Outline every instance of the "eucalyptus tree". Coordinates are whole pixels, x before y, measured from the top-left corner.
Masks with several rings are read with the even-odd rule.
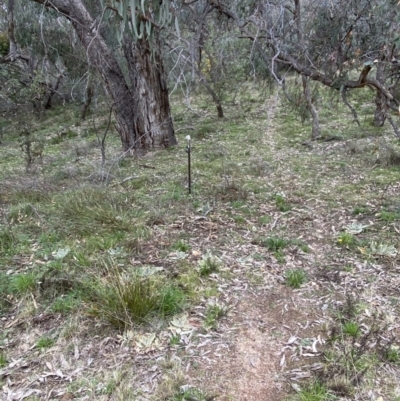
[[[400,133],[389,111],[399,112],[399,101],[397,93],[399,80],[400,12],[396,2],[384,0],[357,0],[353,1],[341,0],[330,1],[284,0],[277,1],[267,0],[236,0],[229,2],[222,0],[209,0],[218,11],[234,21],[241,31],[243,36],[251,40],[278,83],[284,87],[285,83],[283,77],[279,75],[278,71],[294,71],[306,79],[303,83],[306,91],[307,80],[312,80],[336,90],[342,94],[342,98],[355,115],[355,110],[351,106],[346,97],[347,92],[355,89],[368,87],[375,91],[376,110],[375,115],[375,123],[380,126],[387,118],[394,129],[396,135],[400,137]]]
[[[2,100],[15,108],[26,111],[31,111],[32,105],[39,114],[44,110],[51,107],[53,98],[57,95],[58,99],[64,101],[70,98],[71,87],[75,89],[74,82],[82,81],[82,77],[87,71],[87,63],[81,47],[74,36],[73,28],[57,17],[56,12],[51,12],[32,2],[24,2],[16,0],[8,0],[7,6],[0,9],[0,39],[2,50],[0,54],[0,76],[1,82],[0,89]]]
[[[175,31],[170,33],[167,44],[170,49],[171,65],[170,76],[173,76],[174,88],[182,84],[183,89],[187,90],[188,86],[194,86],[198,83],[203,87],[215,105],[219,119],[224,117],[223,103],[229,94],[236,94],[241,80],[248,78],[244,75],[249,64],[249,46],[238,37],[240,32],[235,25],[228,19],[216,12],[216,7],[207,0],[193,2],[182,2],[177,10],[179,17],[179,34]]]
[[[72,26],[86,53],[88,63],[96,69],[100,76],[106,91],[111,101],[117,129],[120,135],[124,150],[141,153],[149,149],[162,148],[176,144],[161,52],[160,32],[164,25],[170,22],[172,16],[169,1],[149,0],[120,0],[99,1],[87,0],[29,0],[40,4],[45,8],[54,10],[57,14],[57,18],[65,19]]]

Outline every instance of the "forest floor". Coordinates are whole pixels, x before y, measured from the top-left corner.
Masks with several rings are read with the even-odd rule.
[[[27,168],[21,153],[21,144],[10,134],[0,146],[0,214],[2,221],[0,236],[0,387],[3,400],[30,400],[251,401],[400,400],[400,246],[400,167],[399,146],[389,128],[372,128],[373,103],[367,92],[353,100],[360,111],[360,128],[351,120],[350,114],[327,93],[319,105],[323,137],[309,142],[310,123],[303,123],[278,94],[266,95],[251,88],[225,110],[226,118],[217,120],[204,97],[191,104],[176,98],[174,114],[180,145],[170,150],[154,152],[140,159],[120,158],[118,139],[108,137],[106,168],[101,169],[93,122],[68,127],[66,136],[53,129],[66,117],[64,112],[48,117],[46,129],[37,122],[32,142],[47,138],[43,156]],[[174,287],[163,299],[171,298],[175,306],[161,313],[150,313],[141,323],[119,320],[128,307],[119,308],[114,296],[135,274],[148,280],[152,291],[161,283]],[[193,192],[187,194],[185,135],[192,136]],[[99,133],[108,122],[97,120]],[[118,281],[117,290],[109,286]]]

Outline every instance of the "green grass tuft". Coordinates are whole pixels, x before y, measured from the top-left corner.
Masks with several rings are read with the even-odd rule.
[[[284,212],[291,210],[291,206],[290,205],[287,201],[285,197],[279,194],[276,194],[273,198],[279,211]]]
[[[39,338],[39,339],[36,344],[36,347],[40,349],[44,349],[49,348],[56,342],[51,338],[43,336],[44,337]]]
[[[294,269],[296,270],[288,270],[285,274],[285,284],[295,289],[301,288],[299,287],[306,282],[306,275],[304,271],[299,269]]]
[[[337,238],[337,242],[340,246],[347,247],[351,247],[357,244],[357,240],[353,234],[347,232],[343,232],[339,234]]]
[[[361,334],[361,330],[359,325],[358,324],[358,323],[350,321],[345,323],[342,328],[344,334],[349,336],[355,338],[359,337]]]
[[[0,352],[0,368],[1,368],[5,367],[8,363],[8,361],[5,353],[4,352]]]
[[[101,318],[118,329],[122,329],[146,322],[150,315],[158,315],[161,317],[175,314],[183,309],[186,299],[184,292],[180,289],[171,284],[166,285],[162,282],[152,277],[145,277],[135,274],[120,271],[116,266],[106,267],[106,275],[102,277],[93,276],[91,283],[87,283],[89,290],[86,296],[90,303],[89,314]]]
[[[9,289],[14,293],[18,295],[24,295],[32,292],[36,289],[37,283],[37,278],[36,274],[32,272],[23,273],[13,276],[10,280]]]
[[[396,364],[400,364],[400,351],[398,346],[391,346],[386,350],[385,357],[388,362]]]
[[[190,249],[190,245],[181,239],[172,245],[172,249],[182,252],[188,252]]]
[[[209,253],[207,253],[207,254],[203,256],[201,260],[199,262],[199,269],[200,275],[205,276],[218,272],[221,263],[219,259],[215,256]]]
[[[317,381],[316,381],[308,385],[304,386],[296,396],[291,399],[294,401],[326,401],[333,400],[336,398],[327,390],[326,386]]]
[[[270,251],[272,252],[276,252],[282,250],[287,247],[290,243],[290,241],[286,239],[278,237],[270,237],[266,238],[260,238],[255,240],[255,243],[266,248]]]
[[[185,304],[186,298],[184,291],[178,287],[172,285],[168,285],[161,289],[159,297],[158,306],[158,311],[164,316],[176,314],[182,310]]]
[[[0,253],[8,256],[13,255],[16,251],[17,244],[17,240],[11,229],[7,228],[0,231]]]
[[[210,329],[214,329],[217,327],[218,323],[219,320],[226,315],[228,311],[226,307],[217,303],[214,304],[210,305],[209,305],[206,311],[205,319],[204,324],[205,327]]]

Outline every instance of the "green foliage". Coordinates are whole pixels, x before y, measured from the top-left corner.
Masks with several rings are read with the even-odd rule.
[[[6,32],[0,32],[0,55],[4,57],[4,56],[8,55],[9,51],[9,40],[8,36]]]
[[[28,273],[23,273],[15,275],[10,279],[9,287],[12,292],[18,295],[25,295],[34,291],[37,285],[37,275],[33,272],[26,272]]]
[[[327,389],[325,385],[317,381],[316,381],[301,388],[300,392],[291,399],[294,401],[326,401],[335,399],[331,393]]]
[[[82,301],[79,293],[75,291],[73,291],[69,293],[68,294],[57,297],[53,303],[51,307],[51,311],[58,313],[66,314],[70,313],[75,310],[80,306]]]
[[[0,368],[2,368],[6,366],[8,362],[6,355],[4,352],[0,352]]]
[[[358,324],[358,323],[351,321],[344,323],[343,327],[342,328],[344,334],[355,338],[359,337],[361,334],[361,330],[359,325]]]
[[[182,310],[186,300],[185,294],[183,290],[173,285],[168,285],[159,290],[158,311],[164,316],[176,314]]]
[[[158,295],[154,283],[148,278],[142,278],[137,276],[129,277],[124,277],[117,271],[112,271],[110,276],[105,280],[98,278],[94,278],[94,282],[90,284],[89,294],[89,298],[91,305],[89,313],[106,321],[117,328],[122,329],[135,323],[143,323],[148,315],[157,309],[158,301]]]
[[[106,267],[107,276],[103,278],[97,276],[91,277],[91,282],[87,283],[88,291],[86,296],[90,304],[89,314],[101,318],[113,326],[119,329],[123,329],[132,325],[144,323],[150,314],[157,314],[161,316],[171,315],[182,310],[186,298],[184,292],[179,288],[172,285],[165,285],[161,282],[151,277],[145,277],[135,274],[124,273],[118,270],[117,266]]]
[[[186,242],[181,239],[177,241],[177,242],[172,245],[172,249],[182,252],[188,252],[190,249],[190,245]]]
[[[288,204],[286,198],[283,196],[279,194],[276,194],[273,198],[279,211],[284,212],[286,212],[290,210],[291,208],[290,204]]]
[[[13,255],[15,252],[17,241],[11,229],[10,228],[6,228],[1,230],[0,231],[0,253],[4,255]]]
[[[62,217],[64,221],[64,230],[71,234],[87,235],[91,233],[107,232],[112,232],[116,235],[130,230],[143,231],[143,235],[146,235],[143,226],[137,225],[131,227],[129,213],[130,199],[125,197],[121,194],[93,188],[85,188],[79,191],[67,192],[55,198],[57,205],[56,213]]]
[[[199,262],[199,269],[200,275],[205,276],[218,272],[219,268],[221,264],[220,259],[210,253],[206,253],[208,254],[202,256],[202,258]]]
[[[266,248],[270,251],[273,252],[277,252],[282,250],[287,247],[290,243],[290,241],[286,239],[278,237],[269,237],[267,238],[260,238],[255,241],[256,244],[262,246]]]
[[[23,203],[17,206],[13,207],[11,207],[7,216],[7,217],[11,223],[15,223],[27,217],[31,217],[35,215],[36,215],[37,212],[32,204],[28,203],[25,204]]]
[[[396,363],[398,356],[397,340],[393,334],[388,332],[388,326],[382,316],[375,315],[367,317],[359,311],[360,307],[354,295],[347,295],[346,300],[339,308],[337,315],[338,324],[331,325],[323,354],[325,359],[325,368],[319,379],[329,391],[336,395],[351,398],[354,394],[357,386],[366,387],[369,378],[381,370],[381,362]],[[352,379],[357,376],[357,383]]]
[[[302,252],[306,253],[310,252],[310,249],[308,245],[302,241],[298,239],[294,239],[290,241],[291,245],[294,245],[298,247]]]
[[[0,271],[0,316],[3,311],[6,311],[10,303],[7,296],[8,295],[10,291],[9,287],[10,277],[4,273]]]
[[[379,214],[380,219],[385,222],[387,223],[391,223],[397,220],[400,220],[400,212],[394,212],[382,210]]]
[[[359,206],[355,206],[352,211],[352,214],[355,215],[366,214],[370,212],[369,208],[366,206],[361,205]]]
[[[52,338],[44,336],[40,338],[39,339],[36,344],[36,347],[39,349],[43,349],[50,348],[55,342]]]
[[[169,0],[161,2],[157,0],[131,0],[128,2],[121,2],[114,0],[110,0],[112,6],[117,12],[121,23],[115,24],[115,28],[118,41],[121,42],[123,35],[128,33],[131,34],[134,40],[140,39],[144,39],[148,40],[152,39],[153,33],[153,23],[161,27],[170,23],[172,19],[172,14],[170,10],[170,4]],[[150,11],[152,14],[152,22],[140,16],[142,15],[147,15]],[[105,9],[105,0],[100,0],[102,8]],[[107,18],[111,17],[111,13],[106,13],[105,17]]]
[[[350,233],[346,232],[343,232],[339,234],[337,238],[337,243],[341,246],[346,247],[350,247],[356,244],[357,242],[357,241],[354,235]]]
[[[216,303],[209,305],[206,311],[205,317],[204,326],[209,329],[214,329],[217,327],[218,323],[219,320],[226,315],[228,311],[226,307],[217,303]]]
[[[393,258],[396,257],[397,253],[398,253],[396,248],[394,245],[383,243],[378,243],[374,241],[373,241],[369,244],[369,248],[363,247],[359,247],[360,252],[365,255],[369,256],[378,257],[389,257]]]
[[[264,225],[266,225],[271,222],[271,217],[267,215],[263,216],[260,216],[258,220],[259,224]]]
[[[206,401],[210,399],[205,393],[198,389],[194,387],[189,387],[191,388],[180,390],[178,393],[167,399],[167,401],[186,401],[191,400],[202,401]]]
[[[306,281],[306,275],[304,271],[300,269],[296,269],[294,270],[288,270],[285,274],[285,283],[289,286],[295,289],[296,289],[300,288],[302,284]]]
[[[204,124],[200,126],[196,129],[196,130],[192,135],[193,139],[198,140],[206,139],[207,138],[213,133],[215,129],[213,125],[209,124]]]
[[[171,346],[175,346],[180,344],[181,340],[181,339],[180,335],[175,335],[170,338],[170,342],[169,342]]]
[[[400,364],[400,354],[399,347],[397,346],[391,346],[386,350],[385,357],[388,362],[396,364]]]

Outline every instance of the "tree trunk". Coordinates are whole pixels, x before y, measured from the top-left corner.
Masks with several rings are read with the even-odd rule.
[[[31,0],[53,8],[70,20],[82,44],[86,50],[88,59],[100,74],[106,90],[111,100],[117,129],[120,135],[124,151],[133,151],[142,153],[149,149],[164,148],[176,144],[169,103],[167,88],[165,82],[158,37],[153,45],[153,52],[150,51],[148,42],[139,39],[135,44],[132,39],[124,42],[124,51],[129,70],[130,84],[125,78],[121,68],[113,54],[111,49],[101,35],[95,20],[89,13],[85,7],[82,0]]]
[[[386,118],[385,113],[385,104],[386,100],[384,96],[381,92],[377,91],[377,93],[375,99],[375,104],[376,106],[374,115],[374,119],[373,123],[374,125],[379,127],[383,126]]]
[[[200,82],[206,89],[212,98],[213,101],[217,109],[217,114],[218,118],[223,118],[224,116],[223,110],[220,98],[217,94],[213,89],[208,81],[204,75],[201,71],[200,68],[196,67],[196,70],[200,78]]]
[[[134,142],[139,146],[134,146],[135,152],[141,152],[147,149],[155,149],[168,147],[177,143],[175,138],[169,103],[167,84],[166,83],[161,55],[159,37],[155,31],[152,43],[152,50],[149,42],[143,39],[138,39],[135,43],[131,37],[125,36],[123,46],[124,54],[128,64],[129,76],[133,94],[132,101],[133,122],[135,130]]]
[[[312,134],[311,139],[315,139],[316,138],[320,135],[319,118],[318,113],[313,103],[309,88],[309,79],[303,75],[302,78],[303,90],[305,98],[307,103],[307,107],[309,110],[311,114],[312,120]]]
[[[44,109],[47,110],[51,108],[52,104],[51,105],[52,100],[58,89],[63,77],[63,74],[60,73],[57,78],[56,82],[55,82],[54,86],[50,83],[48,86],[47,90],[47,94],[46,98],[44,102]]]
[[[86,89],[86,95],[85,102],[82,108],[81,115],[81,120],[84,121],[86,117],[86,113],[87,113],[90,107],[93,97],[94,89],[92,83],[92,79],[90,76],[89,79]]]
[[[379,127],[383,126],[386,118],[386,98],[382,91],[378,90],[377,91],[375,99],[375,103],[376,107],[374,115],[374,125]],[[385,57],[384,54],[381,54],[379,61],[376,66],[376,80],[380,83],[384,82],[384,76],[385,70],[384,61]]]

